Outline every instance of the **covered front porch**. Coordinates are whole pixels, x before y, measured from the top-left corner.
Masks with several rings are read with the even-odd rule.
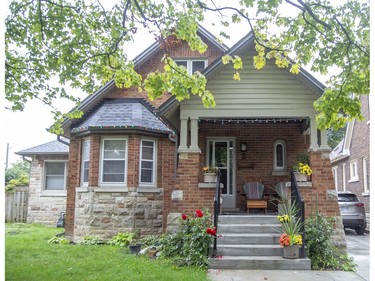
[[[318,131],[313,118],[304,117],[246,118],[224,118],[202,117],[195,118],[181,119],[180,144],[178,152],[185,159],[187,154],[190,159],[194,154],[198,156],[198,177],[197,186],[200,193],[207,189],[215,188],[215,184],[205,183],[202,168],[206,166],[214,166],[219,168],[221,173],[222,195],[222,211],[227,212],[246,212],[246,195],[244,189],[244,185],[249,182],[257,182],[264,186],[264,197],[267,201],[266,213],[276,213],[277,207],[278,195],[276,191],[276,184],[283,184],[287,186],[290,182],[290,170],[296,163],[296,155],[302,152],[310,153],[315,152],[319,153],[329,150],[326,131]],[[301,187],[312,188],[312,176],[307,182],[301,183]],[[258,210],[252,210],[253,214]]]

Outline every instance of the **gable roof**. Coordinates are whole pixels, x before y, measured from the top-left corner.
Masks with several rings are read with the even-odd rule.
[[[113,79],[108,82],[102,86],[94,93],[85,98],[77,108],[74,109],[81,111],[85,114],[92,110],[100,101],[104,99],[107,94],[116,87],[114,80]],[[147,62],[147,60],[160,50],[161,43],[159,41],[155,41],[155,42],[140,54],[133,59],[134,67],[139,67],[143,64]],[[198,29],[197,33],[202,36],[206,38],[211,43],[218,48],[224,52],[229,48],[223,44],[220,44],[216,39],[216,37],[200,25],[198,25]],[[64,129],[64,132],[68,131],[70,126],[74,121],[69,119],[65,119],[62,124],[62,128]],[[64,135],[66,136],[66,132]]]
[[[101,130],[116,130],[120,129],[125,130],[144,130],[168,134],[172,132],[152,111],[149,105],[148,105],[141,99],[107,99],[102,102],[87,118],[73,127],[71,131],[73,133],[81,133],[94,130],[96,131]]]
[[[298,74],[294,74],[298,77],[317,92],[321,94],[325,91],[325,85],[318,80],[306,70],[301,67]],[[254,36],[252,32],[250,32],[246,35],[224,53],[224,55],[238,55],[252,44],[254,43]],[[208,80],[212,77],[222,69],[225,65],[222,61],[221,56],[217,59],[201,72]],[[159,109],[159,113],[162,115],[166,115],[169,110],[175,110],[179,103],[173,95],[169,101],[162,105]]]
[[[42,155],[68,155],[69,151],[69,146],[63,143],[56,140],[54,141],[48,142],[43,144],[19,151],[20,152],[15,152],[15,154],[23,156]]]
[[[351,120],[348,124],[346,130],[345,136],[340,142],[332,151],[330,154],[330,159],[331,163],[333,163],[346,158],[350,156],[350,150],[353,133],[354,126],[355,122],[355,120]]]

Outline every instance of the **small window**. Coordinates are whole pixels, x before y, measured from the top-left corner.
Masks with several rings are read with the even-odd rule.
[[[103,139],[102,148],[101,178],[101,183],[125,183],[126,155],[126,139]]]
[[[82,185],[87,185],[88,183],[89,173],[89,169],[90,151],[90,140],[83,140],[82,149]]]
[[[175,60],[176,64],[180,66],[185,66],[188,70],[188,72],[190,75],[198,71],[200,71],[200,72],[206,68],[207,64],[207,60]]]
[[[155,141],[149,140],[141,140],[140,159],[140,184],[154,185],[155,181],[155,162],[156,156]]]
[[[66,162],[50,161],[46,161],[45,164],[45,190],[65,190],[66,188]]]
[[[349,182],[359,181],[357,180],[359,180],[358,175],[358,162],[356,161],[351,161],[350,164],[350,178]]]
[[[367,159],[369,158],[365,157],[367,158],[363,158],[363,181],[364,193],[369,193],[369,183],[368,170]]]
[[[337,172],[338,174],[338,169],[337,167],[333,167],[332,169],[333,175],[335,186],[336,191],[338,191],[338,176]]]
[[[285,149],[285,143],[282,141],[277,141],[274,145],[274,170],[277,171],[284,171],[286,170],[285,159],[286,152]]]

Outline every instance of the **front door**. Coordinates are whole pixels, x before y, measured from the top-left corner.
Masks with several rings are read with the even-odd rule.
[[[236,207],[235,176],[235,169],[234,165],[235,161],[235,140],[226,138],[213,138],[208,140],[208,153],[206,161],[210,165],[218,167],[221,173],[221,178],[220,182],[223,184],[222,193],[222,209],[233,209]]]

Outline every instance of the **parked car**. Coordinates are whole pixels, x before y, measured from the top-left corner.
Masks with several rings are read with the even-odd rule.
[[[341,215],[343,222],[344,228],[350,228],[355,230],[358,235],[363,235],[365,231],[366,227],[366,217],[365,212],[364,205],[357,197],[354,193],[348,192],[338,192],[338,199],[340,210]]]

